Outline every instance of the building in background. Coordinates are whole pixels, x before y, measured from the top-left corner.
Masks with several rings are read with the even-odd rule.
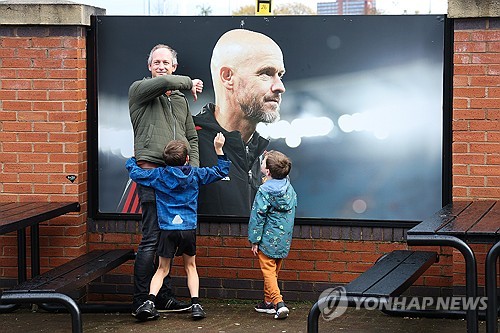
[[[335,0],[337,1],[325,2],[317,2],[317,15],[365,15],[374,14],[376,9],[376,0]]]

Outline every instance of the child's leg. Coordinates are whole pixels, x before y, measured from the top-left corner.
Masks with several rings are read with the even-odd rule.
[[[258,253],[260,267],[264,277],[264,293],[266,302],[271,302],[275,304],[283,301],[283,299],[278,286],[278,273],[281,267],[282,259],[274,259],[268,257],[260,251]]]
[[[185,270],[187,275],[187,278],[188,288],[192,299],[194,297],[198,298],[199,294],[199,279],[196,267],[195,258],[197,256],[191,256],[184,254],[183,253],[183,258]]]
[[[170,269],[170,265],[172,260],[171,258],[159,257],[159,265],[151,281],[149,294],[152,295],[156,296],[158,293],[163,284],[164,277],[165,278],[168,274]]]

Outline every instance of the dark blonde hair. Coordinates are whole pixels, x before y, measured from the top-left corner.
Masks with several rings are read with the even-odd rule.
[[[166,165],[173,166],[181,166],[186,163],[186,159],[188,152],[187,146],[185,142],[180,140],[171,140],[165,147],[163,153],[163,158]]]
[[[292,166],[291,160],[284,154],[278,151],[272,150],[265,154],[266,160],[266,167],[269,171],[272,178],[277,179],[282,179],[288,176]]]

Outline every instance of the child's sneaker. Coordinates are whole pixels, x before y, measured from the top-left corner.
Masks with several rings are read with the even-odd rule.
[[[284,302],[280,302],[276,304],[276,312],[274,316],[274,319],[285,319],[288,317],[289,311]]]
[[[255,306],[255,311],[262,313],[275,314],[276,312],[275,308],[273,303],[268,303],[264,301],[261,302]]]
[[[193,304],[191,308],[193,321],[194,320],[198,320],[202,319],[206,317],[206,313],[205,312],[200,304]]]

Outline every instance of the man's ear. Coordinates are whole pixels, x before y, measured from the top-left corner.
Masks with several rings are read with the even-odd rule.
[[[219,73],[220,79],[224,87],[226,87],[228,89],[232,89],[234,82],[233,80],[234,76],[234,72],[232,68],[230,67],[225,66],[221,68]]]
[[[178,64],[173,64],[172,67],[172,73],[176,71],[175,70],[177,69]]]
[[[189,155],[187,155],[186,158],[186,162],[185,163],[186,165],[189,164]]]

